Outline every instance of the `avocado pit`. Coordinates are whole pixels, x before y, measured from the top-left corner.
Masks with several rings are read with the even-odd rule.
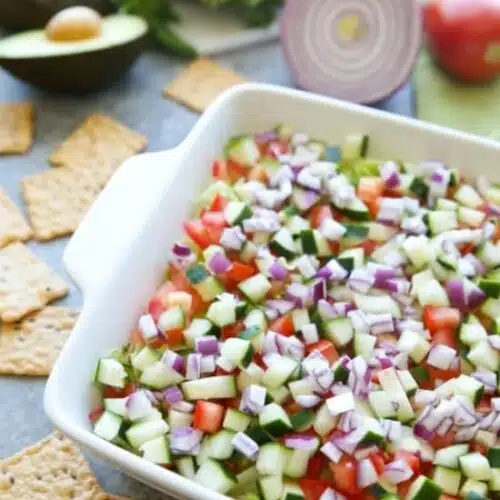
[[[47,38],[53,41],[58,42],[87,40],[98,37],[102,31],[102,18],[99,13],[89,7],[81,6],[77,6],[64,9],[53,16],[46,26],[45,31]]]

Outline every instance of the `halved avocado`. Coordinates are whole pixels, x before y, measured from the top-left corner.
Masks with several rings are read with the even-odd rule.
[[[35,29],[44,27],[51,17],[63,9],[77,5],[82,5],[87,6],[98,12],[102,15],[106,15],[110,14],[116,10],[111,0],[0,0],[0,26],[10,29],[19,30]]]
[[[124,71],[128,69],[140,54],[145,44],[148,28],[146,22],[140,17],[122,14],[116,14],[103,19],[102,30],[99,36],[90,39],[74,41],[54,41],[47,38],[44,30],[33,30],[9,36],[0,41],[0,65],[14,76],[49,91],[80,92],[95,90],[115,81]]]

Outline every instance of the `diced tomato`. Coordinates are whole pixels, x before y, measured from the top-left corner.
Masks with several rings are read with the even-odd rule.
[[[223,228],[227,226],[227,223],[223,212],[211,211],[207,211],[200,217],[203,223],[206,227],[215,228]]]
[[[225,410],[223,406],[219,404],[201,400],[198,400],[195,407],[193,425],[196,428],[204,432],[211,433],[215,433],[221,428]]]
[[[236,283],[242,282],[256,274],[257,272],[254,266],[236,261],[232,265],[230,269],[225,273],[228,278]]]
[[[221,329],[221,340],[227,340],[225,339],[236,337],[237,335],[245,330],[245,327],[243,321],[237,321],[237,322],[231,325],[226,326]]]
[[[92,411],[88,414],[88,418],[90,422],[90,423],[95,424],[97,421],[101,416],[104,413],[105,409],[103,406],[101,406]]]
[[[107,386],[103,389],[103,399],[116,398],[122,398],[126,397],[135,391],[137,387],[135,383],[129,382],[122,388],[118,388]]]
[[[432,333],[433,333],[441,329],[455,329],[460,323],[461,318],[459,310],[451,307],[444,307],[424,306],[424,322],[427,329]]]
[[[448,433],[441,437],[436,434],[432,440],[428,443],[436,450],[443,448],[445,448],[453,444],[454,444],[455,436],[455,431],[451,430]]]
[[[321,226],[321,225],[324,220],[333,219],[333,213],[332,208],[328,205],[317,205],[312,208],[309,216],[309,220],[313,228],[317,228]]]
[[[224,401],[226,408],[229,408],[238,409],[240,405],[241,399],[242,398],[231,398],[233,399],[228,399]]]
[[[286,315],[277,319],[270,324],[269,330],[279,333],[285,336],[291,336],[295,331],[295,329],[291,315]]]
[[[184,228],[189,238],[201,248],[204,249],[211,245],[211,240],[209,235],[203,222],[199,219],[194,219],[184,223]]]
[[[211,205],[210,206],[210,211],[217,212],[222,212],[227,205],[228,201],[224,196],[219,193],[217,193],[213,200]]]
[[[248,176],[248,180],[258,181],[263,183],[267,183],[268,181],[268,176],[266,171],[264,167],[260,165],[257,165],[250,170]]]
[[[180,329],[176,329],[168,330],[167,335],[167,344],[170,346],[176,346],[180,345],[184,343],[184,333],[183,329],[178,328]]]
[[[308,345],[306,349],[307,354],[311,353],[312,351],[317,350],[331,363],[337,360],[339,357],[338,353],[333,343],[327,340],[323,339],[315,343]]]
[[[410,468],[414,471],[414,473],[418,475],[420,472],[420,458],[414,453],[409,452],[405,450],[400,450],[395,453],[394,460],[402,460],[407,463]]]
[[[289,153],[289,142],[285,140],[275,140],[259,146],[262,156],[266,156],[271,157],[276,159],[281,155]]]
[[[358,244],[357,247],[363,248],[364,252],[366,256],[370,256],[377,247],[378,243],[375,241],[367,239]]]
[[[319,499],[323,493],[330,485],[329,483],[323,480],[307,478],[299,479],[298,483],[305,497],[305,500],[319,500]]]
[[[220,242],[224,228],[222,227],[211,226],[207,225],[205,228],[208,239],[209,245],[218,245]]]
[[[370,203],[381,196],[384,190],[384,183],[382,179],[378,177],[361,177],[358,184],[357,191],[357,195],[362,201]]]
[[[249,168],[241,165],[231,160],[227,160],[227,165],[228,175],[231,182],[235,182],[242,178],[246,178],[249,173]]]
[[[141,333],[138,329],[134,329],[129,336],[129,340],[132,345],[135,346],[141,346],[145,344],[144,338],[143,337]]]
[[[369,459],[370,459],[378,475],[382,475],[384,473],[385,467],[385,463],[384,459],[382,455],[378,453],[374,453],[369,455]]]
[[[447,328],[443,328],[436,331],[432,334],[432,345],[445,345],[452,348],[456,350],[458,348],[458,344],[456,332],[454,330]]]
[[[284,290],[286,285],[286,281],[281,281],[273,280],[271,283],[271,287],[267,295],[267,297],[272,298],[276,297],[277,298],[283,295]]]
[[[336,488],[341,492],[347,494],[352,494],[356,495],[362,491],[357,485],[357,464],[355,460],[346,455],[344,455],[338,463],[329,462],[329,466],[333,476],[333,481]]]
[[[166,337],[165,336],[160,334],[161,335],[158,335],[154,338],[148,341],[148,345],[154,349],[158,349],[168,345],[168,341]]]
[[[216,180],[221,180],[225,181],[229,179],[228,172],[227,163],[221,160],[217,160],[212,163],[212,177]]]
[[[285,405],[283,405],[283,407],[285,411],[288,415],[293,415],[303,410],[303,407],[301,406],[297,403],[293,401],[291,401],[291,402]]]
[[[340,250],[340,243],[338,242],[328,241],[328,245],[331,253],[335,256],[339,254]]]
[[[490,413],[492,410],[491,395],[483,395],[476,407],[476,411],[480,413]]]
[[[414,480],[413,478],[410,479],[402,483],[399,483],[397,487],[399,499],[406,499],[408,495],[408,493]]]
[[[376,199],[366,202],[365,203],[369,211],[371,216],[375,219],[380,210],[381,198],[376,198]]]
[[[471,444],[470,448],[470,452],[477,452],[483,455],[487,454],[489,448],[485,445],[474,440]]]
[[[323,469],[326,464],[326,458],[324,454],[320,452],[318,452],[311,457],[308,463],[307,471],[306,476],[312,479],[319,479]]]
[[[433,385],[436,380],[446,381],[456,377],[460,376],[460,370],[456,369],[448,370],[441,370],[427,364],[424,365],[428,372]]]

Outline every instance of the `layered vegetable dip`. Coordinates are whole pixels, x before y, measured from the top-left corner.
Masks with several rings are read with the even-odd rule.
[[[98,361],[94,383],[101,395],[101,405],[89,414],[95,434],[158,465],[172,470],[208,488],[241,500],[339,500],[344,499],[427,500],[500,498],[500,400],[497,396],[500,342],[500,189],[481,177],[473,185],[440,161],[424,161],[419,164],[369,159],[369,138],[363,134],[347,136],[341,145],[329,145],[280,125],[273,131],[232,138],[212,168],[213,183],[200,195],[195,218],[184,223],[186,240],[174,244],[165,280],[145,308],[126,344]]]

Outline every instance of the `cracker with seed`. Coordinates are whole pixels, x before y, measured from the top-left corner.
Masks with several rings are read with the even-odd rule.
[[[23,178],[21,182],[23,196],[26,203],[28,214],[35,238],[40,241],[46,241],[56,237],[70,234],[74,232],[92,204],[114,171],[109,169],[93,168],[66,167],[59,169],[51,169]]]
[[[52,307],[48,306],[39,312],[31,314],[19,322],[0,325],[0,374],[11,375],[42,376],[48,376],[58,356],[76,323],[79,313],[76,309],[64,307]]]
[[[19,320],[29,313],[41,309],[51,301],[64,296],[68,293],[68,288],[65,282],[45,263],[37,258],[28,247],[21,243],[13,243],[0,250],[0,320],[4,322],[14,322]]]
[[[20,102],[18,103],[4,103],[0,104],[0,154],[23,154],[27,152],[32,145],[34,133],[34,109],[32,104],[27,102]]]
[[[13,241],[25,241],[31,237],[32,233],[31,229],[27,223],[19,210],[0,185],[0,248]]]
[[[0,499],[7,500],[105,500],[117,498],[104,492],[98,483],[84,457],[77,447],[60,432],[56,431],[42,440],[11,457],[0,461]]]
[[[88,117],[79,128],[74,131],[50,156],[50,163],[54,166],[60,167],[65,166],[82,167],[95,166],[100,168],[115,169],[120,166],[123,161],[144,149],[147,141],[145,137],[131,130],[122,124],[108,117],[98,114],[93,114]]]
[[[246,82],[245,78],[229,69],[221,66],[209,59],[198,59],[192,63],[173,80],[164,90],[164,95],[175,101],[180,103],[195,111],[202,112],[224,91],[238,84]]]

